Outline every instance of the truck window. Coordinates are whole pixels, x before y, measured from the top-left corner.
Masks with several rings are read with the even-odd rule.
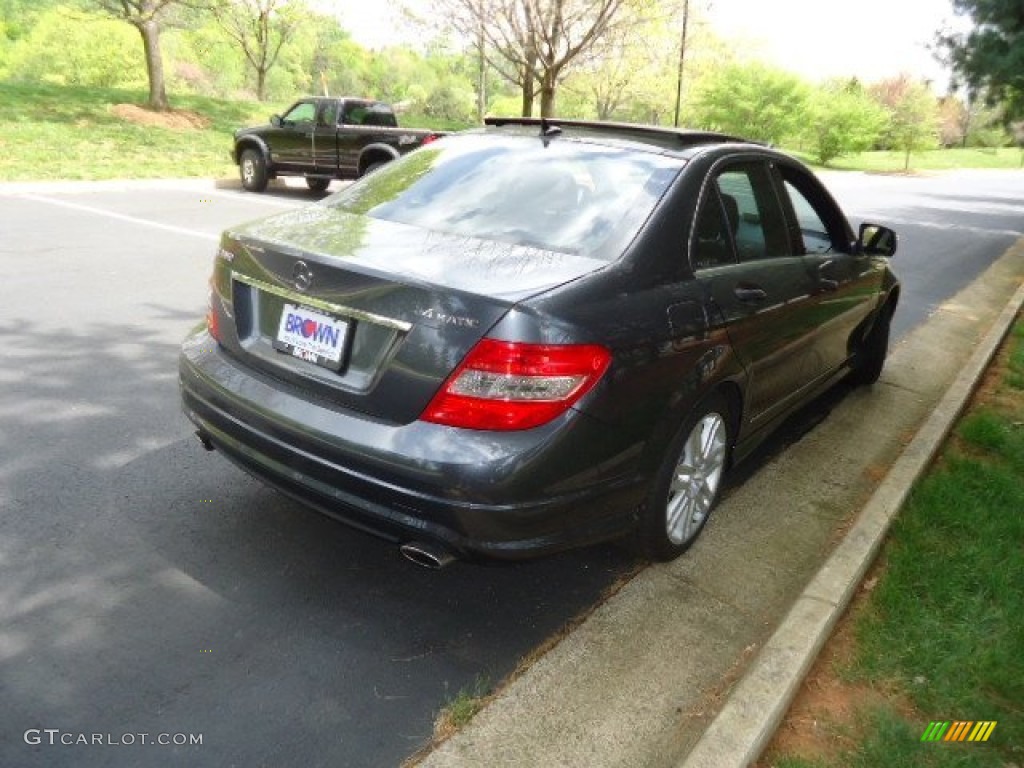
[[[338,103],[335,101],[329,101],[322,104],[318,118],[317,123],[320,126],[333,127],[337,125],[338,121]]]
[[[297,104],[284,115],[283,122],[287,124],[294,124],[313,123],[316,112],[316,104],[312,102],[301,102]]]
[[[345,105],[343,115],[343,123],[347,125],[360,125],[397,127],[397,122],[395,116],[389,105],[383,103],[363,102],[350,102]]]

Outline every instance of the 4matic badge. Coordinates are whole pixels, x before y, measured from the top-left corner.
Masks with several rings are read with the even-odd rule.
[[[458,316],[443,312],[433,308],[427,308],[417,313],[422,317],[426,319],[433,320],[441,324],[469,328],[474,328],[478,326],[480,322],[478,319],[464,316]]]

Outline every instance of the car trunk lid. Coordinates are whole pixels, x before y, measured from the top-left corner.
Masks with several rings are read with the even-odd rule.
[[[215,303],[219,302],[221,344],[253,368],[333,404],[391,422],[406,423],[418,417],[440,385],[483,335],[517,302],[606,266],[603,261],[506,243],[449,235],[317,205],[241,227],[225,234],[214,273]]]

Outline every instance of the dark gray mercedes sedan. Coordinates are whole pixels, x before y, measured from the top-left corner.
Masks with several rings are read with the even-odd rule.
[[[206,323],[184,342],[179,364],[183,406],[205,447],[217,450],[247,471],[327,515],[393,540],[417,563],[438,567],[456,557],[520,558],[629,535],[650,559],[672,559],[694,542],[716,501],[724,474],[790,413],[845,375],[868,385],[880,376],[900,287],[888,266],[897,238],[889,228],[865,223],[856,236],[834,200],[811,172],[786,154],[732,137],[710,133],[569,120],[492,119],[481,129],[446,137],[395,161],[318,204],[228,230],[215,257]]]

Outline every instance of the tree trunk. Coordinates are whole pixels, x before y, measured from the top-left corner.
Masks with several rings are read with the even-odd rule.
[[[160,45],[160,31],[159,24],[152,19],[147,21],[142,21],[137,26],[142,37],[145,53],[149,86],[149,94],[148,105],[152,110],[166,111],[170,109],[165,87],[162,57]]]
[[[266,101],[266,80],[267,70],[262,68],[257,68],[257,97],[258,101],[262,102]]]
[[[531,88],[524,84],[522,95],[522,117],[528,117],[532,116],[533,106],[533,96]]]
[[[482,123],[487,107],[486,84],[487,65],[485,51],[484,27],[481,20],[478,30],[477,42],[478,62],[477,103],[477,117],[479,122]]]
[[[541,117],[549,118],[555,116],[555,109],[556,89],[558,81],[559,70],[554,68],[549,67],[543,73],[540,90],[541,92]]]
[[[543,82],[541,89],[541,117],[547,118],[555,116],[555,87],[553,82]]]
[[[528,68],[524,73],[522,89],[522,117],[531,117],[533,112],[534,90],[534,78],[532,70]]]
[[[911,149],[908,145],[905,150],[905,163],[904,170],[905,172],[909,171],[909,167],[910,161]]]
[[[536,91],[535,82],[535,68],[537,60],[536,44],[534,34],[531,30],[525,52],[525,63],[523,67],[522,90],[522,117],[532,117],[534,99]]]

